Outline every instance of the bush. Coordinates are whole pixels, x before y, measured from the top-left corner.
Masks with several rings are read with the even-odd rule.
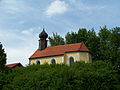
[[[120,89],[120,83],[119,85],[120,79],[120,77],[116,70],[114,70],[114,68],[110,63],[101,61],[97,61],[97,62],[90,63],[78,62],[75,63],[70,66],[57,64],[47,65],[49,64],[43,65],[33,65],[25,67],[21,67],[13,69],[11,73],[7,74],[1,73],[2,79],[0,76],[0,80],[4,80],[2,82],[3,90],[30,90],[37,90],[41,89],[45,90],[46,89],[55,90],[59,89],[60,90],[71,90],[75,89],[80,90],[107,90],[114,89],[112,90]],[[6,81],[8,82],[5,82]]]

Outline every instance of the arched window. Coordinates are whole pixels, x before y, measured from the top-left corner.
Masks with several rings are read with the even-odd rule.
[[[54,59],[52,59],[51,62],[51,64],[56,64],[56,60]]]
[[[36,64],[40,64],[40,61],[36,61]]]
[[[70,57],[68,63],[70,66],[73,62],[74,64],[74,58],[72,57]]]

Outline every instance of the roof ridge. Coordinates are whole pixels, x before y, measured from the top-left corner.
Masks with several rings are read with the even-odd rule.
[[[67,44],[54,46],[50,46],[50,47],[54,47],[63,46],[71,45],[78,44],[82,44],[80,43],[73,43],[71,44]],[[48,46],[47,48],[49,48]]]
[[[85,43],[81,42],[81,44],[79,50],[81,49],[83,44]]]

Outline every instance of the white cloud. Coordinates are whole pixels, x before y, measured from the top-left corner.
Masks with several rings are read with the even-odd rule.
[[[45,13],[46,13],[46,15],[50,17],[56,14],[61,14],[65,13],[68,9],[68,6],[64,1],[56,0],[54,1],[53,1],[47,9]]]
[[[106,6],[100,5],[90,5],[86,3],[85,3],[81,0],[66,0],[66,2],[64,1],[58,0],[56,0],[52,2],[48,7],[45,12],[45,14],[49,17],[50,17],[57,14],[63,14],[67,11],[68,11],[69,8],[71,12],[72,11],[78,10],[77,11],[78,13],[82,13],[85,12],[89,14],[93,12],[94,11],[101,10],[105,8],[106,8]]]
[[[32,28],[28,30],[24,30],[20,33],[27,35],[31,35],[33,33],[34,29],[35,28]]]

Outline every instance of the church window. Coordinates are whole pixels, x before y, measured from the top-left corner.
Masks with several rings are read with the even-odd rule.
[[[52,59],[51,62],[51,64],[56,64],[56,60],[54,59]]]
[[[40,64],[40,61],[36,61],[36,64]]]
[[[74,58],[72,57],[70,57],[68,63],[70,66],[73,62],[74,64]]]

